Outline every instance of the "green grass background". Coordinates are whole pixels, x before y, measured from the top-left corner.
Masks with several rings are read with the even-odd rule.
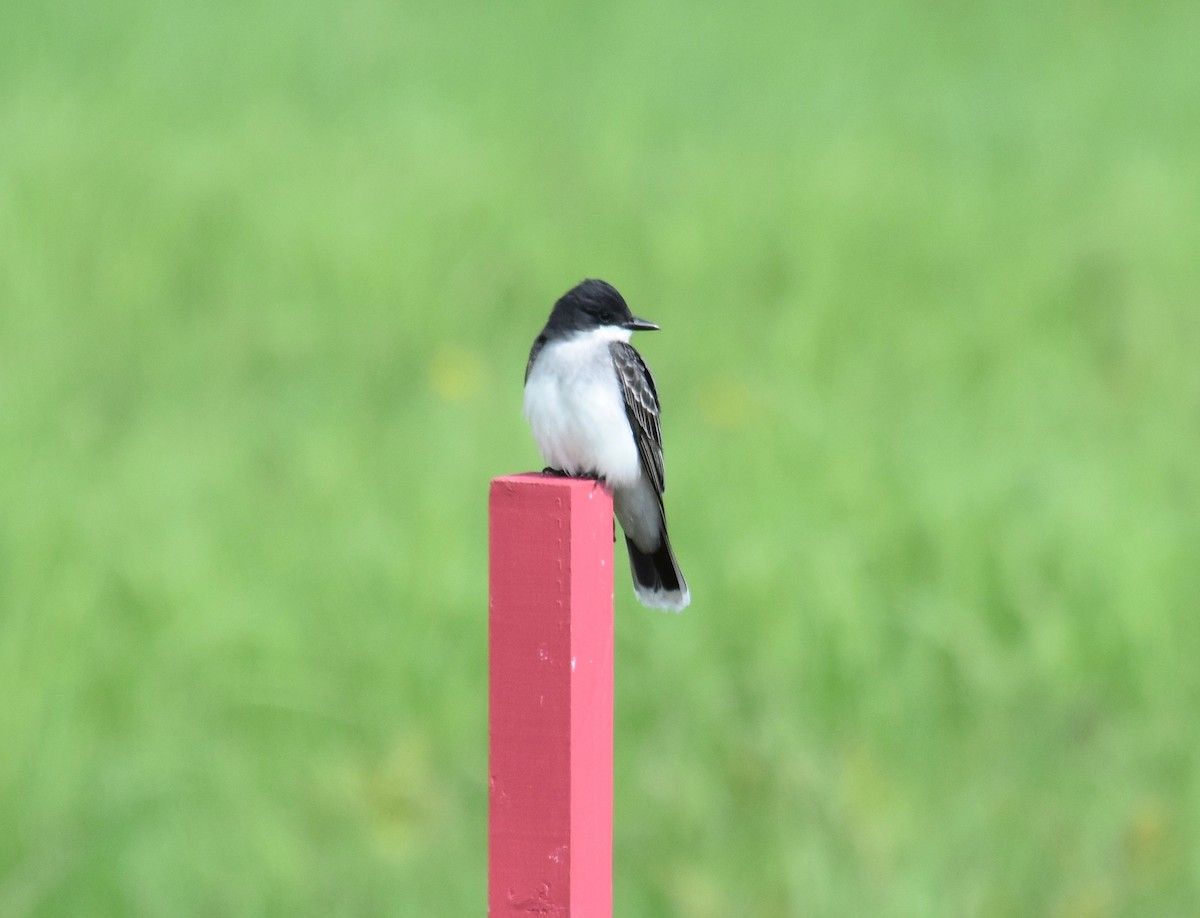
[[[663,396],[673,538],[696,599],[678,618],[639,608],[618,565],[616,911],[619,916],[1180,916],[1200,914],[1200,84],[1200,7],[1195,2],[642,4],[115,0],[0,4],[0,916],[469,916],[484,912],[486,776],[486,497],[489,477],[541,466],[519,411],[526,351],[556,296],[585,275],[609,278],[663,332],[638,339]]]

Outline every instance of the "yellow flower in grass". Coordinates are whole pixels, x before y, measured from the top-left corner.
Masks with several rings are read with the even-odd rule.
[[[742,426],[751,420],[750,415],[753,403],[750,387],[742,380],[735,377],[726,376],[707,379],[703,384],[700,404],[703,419],[711,426],[720,429],[730,429]]]
[[[462,401],[476,394],[480,389],[483,377],[483,365],[477,354],[462,347],[453,345],[440,348],[433,356],[428,367],[428,378],[431,389],[442,399],[448,401]]]

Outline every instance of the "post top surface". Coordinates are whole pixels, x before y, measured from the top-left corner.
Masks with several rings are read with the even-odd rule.
[[[606,486],[592,479],[567,477],[545,474],[538,472],[530,472],[513,475],[494,477],[491,482],[492,489],[500,487],[510,490],[528,488],[557,490],[561,492],[574,493],[590,492],[596,490],[607,491]]]

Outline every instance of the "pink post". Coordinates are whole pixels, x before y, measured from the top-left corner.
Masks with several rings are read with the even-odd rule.
[[[612,918],[613,547],[612,507],[610,494],[595,482],[531,474],[493,479],[490,496],[489,725],[489,914],[493,916],[553,916],[557,918]]]

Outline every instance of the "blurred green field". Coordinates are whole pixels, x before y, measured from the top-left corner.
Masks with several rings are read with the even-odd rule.
[[[1200,914],[1200,85],[1200,6],[1193,2],[910,4],[502,4],[10,0],[0,7],[0,916],[471,916],[485,911],[486,496],[489,477],[540,466],[519,409],[526,351],[556,296],[584,276],[604,276],[664,332],[639,340],[664,398],[671,529],[695,602],[678,618],[641,609],[618,571],[616,914],[623,916],[1182,916]]]

